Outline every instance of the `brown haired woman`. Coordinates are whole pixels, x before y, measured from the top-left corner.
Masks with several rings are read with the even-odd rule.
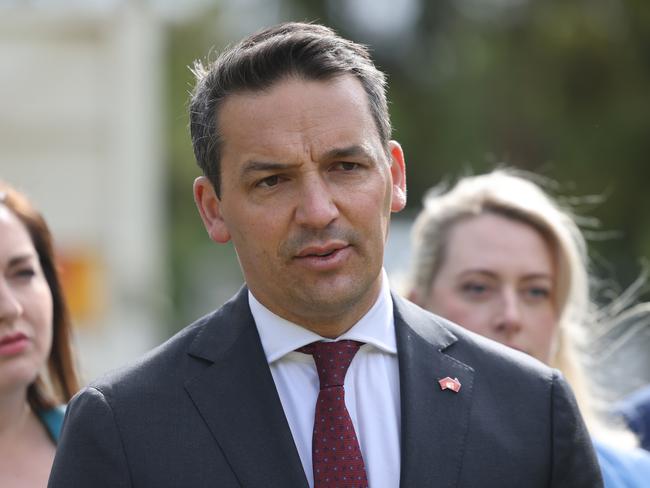
[[[62,404],[68,401],[78,388],[70,342],[70,321],[55,264],[51,234],[43,218],[24,196],[0,180],[0,486],[46,486],[54,455],[56,443],[63,418]]]

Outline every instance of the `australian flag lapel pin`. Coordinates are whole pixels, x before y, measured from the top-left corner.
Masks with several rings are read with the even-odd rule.
[[[461,383],[459,382],[457,378],[446,377],[438,380],[441,390],[445,390],[449,389],[455,393],[458,393],[461,387]]]

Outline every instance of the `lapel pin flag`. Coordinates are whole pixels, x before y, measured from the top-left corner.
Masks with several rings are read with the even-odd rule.
[[[461,385],[457,378],[446,377],[438,380],[441,390],[445,390],[447,389],[451,390],[456,393],[460,391]]]

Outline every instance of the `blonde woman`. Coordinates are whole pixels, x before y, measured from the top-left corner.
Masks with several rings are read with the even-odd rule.
[[[635,447],[621,448],[623,444],[633,444],[632,436],[603,423],[593,412],[576,346],[580,341],[590,313],[589,281],[585,240],[570,213],[562,209],[538,185],[512,172],[498,170],[488,174],[463,178],[447,193],[432,191],[425,200],[424,208],[416,220],[413,231],[413,263],[409,295],[412,301],[475,332],[519,350],[562,371],[572,386],[593,438],[607,488],[650,486],[650,455]]]

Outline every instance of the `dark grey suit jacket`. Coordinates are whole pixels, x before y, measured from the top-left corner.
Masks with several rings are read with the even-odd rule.
[[[308,484],[264,354],[247,299],[247,291],[244,287],[236,297],[216,312],[197,321],[138,362],[90,385],[77,395],[69,405],[50,480],[49,488],[104,487],[222,487],[307,488]],[[401,487],[595,488],[603,486],[593,449],[569,387],[557,372],[528,357],[480,337],[394,296],[401,397]],[[446,376],[455,377],[462,383],[461,391],[441,390],[437,380]]]

